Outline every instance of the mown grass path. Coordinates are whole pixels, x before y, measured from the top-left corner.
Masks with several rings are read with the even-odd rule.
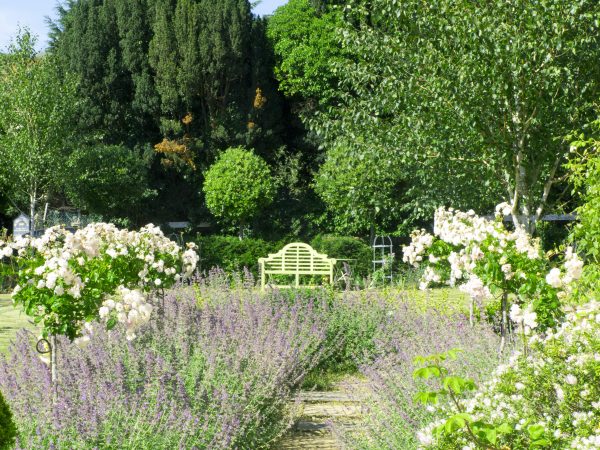
[[[26,328],[32,330],[36,328],[28,321],[28,317],[22,312],[20,308],[14,308],[11,300],[10,295],[0,294],[0,353],[6,353],[9,344],[14,338],[15,334],[19,329]]]
[[[343,446],[329,428],[329,423],[333,422],[339,427],[355,427],[360,421],[362,408],[359,394],[365,389],[365,382],[357,378],[349,377],[336,384],[333,391],[301,391],[298,395],[301,405],[300,417],[296,421],[295,425],[275,448],[277,450],[341,450]]]

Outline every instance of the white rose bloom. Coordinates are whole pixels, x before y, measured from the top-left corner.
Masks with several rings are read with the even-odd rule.
[[[114,309],[115,308],[115,304],[114,300],[110,299],[107,300],[102,303],[106,306],[106,307],[110,309]]]
[[[106,318],[109,314],[110,313],[110,309],[106,306],[102,306],[99,310],[99,315],[101,319],[102,319]]]
[[[54,289],[57,279],[57,274],[54,272],[50,272],[46,277],[46,286],[50,289]]]
[[[520,323],[522,320],[522,314],[520,306],[515,303],[511,306],[509,314],[510,319],[514,322]]]
[[[129,341],[131,341],[135,339],[136,338],[136,334],[131,330],[128,329],[126,332],[126,339]]]
[[[561,275],[560,269],[556,268],[553,268],[546,276],[546,282],[551,286],[555,288],[560,288],[562,284]]]
[[[130,311],[128,315],[128,323],[132,324],[137,322],[137,321],[139,317],[140,316],[138,311],[134,309]]]
[[[537,314],[532,310],[532,306],[530,304],[526,309],[523,314],[523,321],[524,325],[532,329],[535,329],[538,325],[536,320],[537,318]]]

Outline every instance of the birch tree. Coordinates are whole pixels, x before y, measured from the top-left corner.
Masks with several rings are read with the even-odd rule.
[[[401,155],[406,172],[402,175],[412,185],[405,193],[406,205],[421,215],[431,213],[421,205],[445,204],[457,207],[485,207],[485,200],[490,199],[495,204],[503,200],[512,204],[512,218],[533,233],[537,221],[548,207],[553,186],[562,179],[561,168],[570,145],[561,138],[590,120],[600,80],[600,3],[596,0],[493,0],[482,2],[463,0],[442,0],[434,2],[415,0],[355,0],[346,5],[344,26],[340,33],[342,44],[355,58],[337,67],[340,106],[320,113],[311,122],[311,126],[328,142],[362,138]]]
[[[35,39],[27,30],[20,33],[10,47],[9,53],[0,58],[0,174],[6,194],[20,207],[27,205],[31,219],[31,231],[35,231],[35,214],[38,203],[47,197],[52,188],[60,186],[62,167],[68,154],[68,150],[72,143],[73,132],[72,123],[72,113],[76,104],[74,85],[69,78],[61,80],[53,60],[48,56],[37,55],[35,48]]]

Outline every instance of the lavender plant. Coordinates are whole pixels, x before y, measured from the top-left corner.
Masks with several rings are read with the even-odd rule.
[[[415,356],[444,352],[452,348],[460,347],[468,349],[460,359],[447,363],[450,371],[477,381],[485,378],[499,362],[497,350],[499,338],[487,324],[479,323],[472,327],[464,315],[446,315],[433,310],[422,312],[409,298],[399,302],[378,328],[375,341],[377,358],[371,364],[363,364],[360,369],[367,380],[364,420],[359,427],[351,430],[335,427],[334,431],[353,449],[407,449],[419,446],[416,431],[435,418],[434,408],[424,408],[415,401],[415,395],[424,389],[424,381],[413,378]]]
[[[278,303],[284,297],[289,304],[308,304],[314,307],[321,320],[325,325],[326,338],[323,347],[326,355],[312,371],[305,381],[304,388],[330,389],[334,382],[346,375],[356,373],[360,364],[372,360],[375,354],[375,339],[378,327],[386,318],[389,308],[384,299],[373,292],[361,291],[347,291],[340,293],[330,289],[297,289],[293,290],[275,291],[268,293],[267,297]]]
[[[148,323],[139,328],[135,341],[123,339],[127,329],[118,325],[112,330],[96,329],[84,349],[74,345],[66,339],[60,339],[62,376],[59,380],[59,398],[53,407],[49,371],[31,345],[32,335],[20,332],[9,356],[0,360],[0,387],[12,407],[19,433],[16,448],[57,449],[88,448],[196,448],[200,449],[267,448],[290,426],[294,407],[291,401],[293,390],[321,357],[324,326],[310,304],[289,304],[264,300],[248,290],[231,291],[228,299],[217,302],[205,302],[198,308],[199,300],[191,288],[180,288],[167,296]]]

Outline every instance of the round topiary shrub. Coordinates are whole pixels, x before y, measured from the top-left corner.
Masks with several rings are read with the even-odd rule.
[[[0,449],[6,449],[10,448],[13,444],[16,436],[16,427],[14,423],[12,418],[12,414],[8,405],[5,401],[0,391]]]
[[[240,238],[243,227],[258,214],[260,210],[271,203],[275,193],[274,182],[267,164],[263,159],[252,152],[241,147],[236,147],[225,150],[206,173],[203,189],[206,200],[206,204],[211,213],[223,221],[240,228]]]

